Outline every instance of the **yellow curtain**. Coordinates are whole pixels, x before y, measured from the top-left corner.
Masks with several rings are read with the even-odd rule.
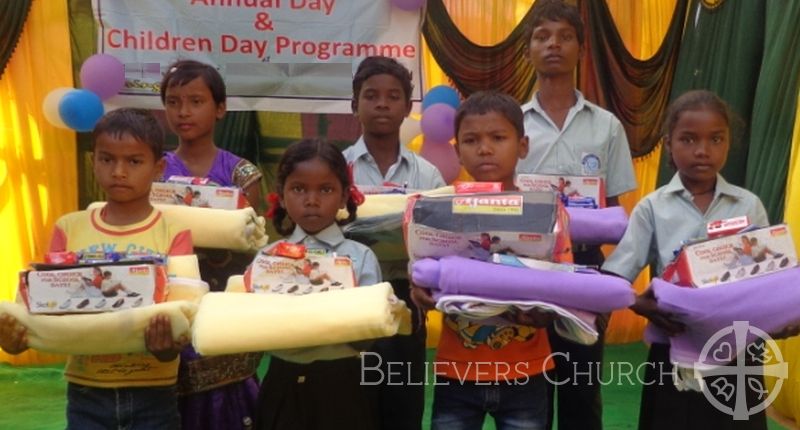
[[[77,209],[77,174],[75,136],[73,132],[55,128],[45,120],[42,110],[42,100],[53,88],[73,86],[67,10],[67,1],[34,0],[33,4],[18,45],[0,82],[0,202],[0,220],[5,241],[0,249],[0,300],[14,300],[19,270],[25,267],[32,261],[41,260],[46,250],[54,221],[62,214]],[[30,351],[18,356],[10,356],[0,351],[0,361],[21,364],[61,361],[63,357]]]
[[[789,363],[788,378],[783,383],[781,390],[772,406],[780,415],[796,423],[800,423],[800,336],[788,339],[777,341],[785,361]],[[800,254],[800,105],[798,105],[794,126],[793,137],[787,179],[784,220],[790,227],[797,250]],[[772,391],[776,379],[766,378],[766,382]]]
[[[625,0],[606,0],[618,30],[628,50],[638,59],[646,59],[655,54],[662,42],[667,30],[676,4],[676,0],[647,0],[632,2]],[[620,201],[629,213],[640,199],[655,189],[658,174],[661,146],[646,156],[634,160],[634,169],[639,188],[620,197]],[[606,333],[606,342],[610,344],[634,342],[641,339],[645,324],[645,320],[627,309],[614,313]],[[634,288],[641,293],[647,286],[650,278],[649,269],[645,269],[634,283]],[[608,246],[607,253],[613,248]]]

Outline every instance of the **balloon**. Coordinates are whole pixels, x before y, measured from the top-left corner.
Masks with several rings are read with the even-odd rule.
[[[50,124],[60,128],[69,129],[69,128],[62,120],[59,113],[59,104],[64,95],[74,88],[60,87],[49,92],[44,99],[42,107],[44,116]]]
[[[442,103],[437,103],[424,110],[420,125],[427,141],[443,143],[448,142],[454,137],[455,123],[454,125],[455,115],[455,109],[449,105]]]
[[[454,147],[448,143],[443,144],[436,142],[431,142],[426,139],[423,144],[420,154],[421,156],[436,166],[447,183],[450,183],[457,178],[461,170],[461,166],[456,153]]]
[[[68,126],[73,129],[80,132],[86,132],[91,131],[104,112],[104,108],[100,97],[92,91],[81,89],[76,89],[68,92],[62,97],[58,108],[61,120]]]
[[[393,5],[398,8],[405,10],[412,11],[420,9],[424,4],[426,0],[392,0]]]
[[[405,119],[400,127],[399,134],[400,143],[403,145],[407,145],[417,136],[422,133],[420,126],[420,121],[413,118],[409,117]]]
[[[82,88],[95,92],[103,101],[117,94],[124,87],[125,81],[125,70],[124,66],[118,59],[111,55],[105,54],[95,54],[88,58],[83,64],[80,71],[80,80]]]
[[[452,88],[446,85],[433,86],[423,97],[422,104],[423,111],[430,106],[437,103],[444,103],[456,109],[460,106],[460,99],[458,93]]]
[[[406,146],[407,149],[412,152],[418,155],[421,151],[422,145],[424,141],[424,136],[420,134],[410,141]]]

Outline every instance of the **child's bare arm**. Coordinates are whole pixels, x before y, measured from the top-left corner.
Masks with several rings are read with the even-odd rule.
[[[14,355],[21,353],[28,349],[28,343],[26,327],[19,323],[17,319],[10,315],[6,314],[2,314],[0,317],[0,348],[7,353]]]
[[[165,315],[155,315],[150,321],[148,326],[145,330],[145,341],[147,349],[160,361],[165,362],[174,360],[189,341],[187,337],[183,334],[176,342],[172,337],[172,332],[170,319]]]
[[[555,320],[556,314],[552,312],[539,310],[539,309],[534,308],[525,312],[514,312],[509,314],[510,319],[517,324],[539,328],[543,328],[546,327]]]

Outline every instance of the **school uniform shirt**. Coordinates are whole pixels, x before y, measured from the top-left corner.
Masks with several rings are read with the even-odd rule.
[[[187,255],[193,252],[191,232],[165,218],[161,212],[156,209],[145,219],[137,223],[122,226],[110,225],[104,222],[102,218],[103,208],[70,213],[61,217],[56,223],[50,246],[50,252],[68,251],[79,252],[113,252],[170,255]],[[70,382],[87,386],[107,388],[156,386],[165,386],[175,384],[177,379],[178,359],[167,362],[161,362],[148,352],[142,353],[95,355],[72,355],[68,357],[65,373],[66,379]]]
[[[531,101],[521,106],[524,114],[524,130],[530,141],[530,149],[526,159],[518,161],[516,173],[524,173],[579,176],[599,176],[604,178],[606,183],[606,196],[614,197],[637,188],[629,146],[625,132],[620,122],[612,113],[586,100],[580,91],[575,90],[577,101],[569,110],[563,128],[559,129],[547,115],[538,100],[538,91]]]
[[[400,144],[398,159],[388,170],[385,177],[381,175],[380,171],[373,157],[369,154],[362,135],[357,142],[343,151],[343,155],[353,169],[353,178],[356,186],[380,186],[390,183],[401,187],[405,186],[410,190],[427,190],[442,187],[446,184],[439,171],[435,166],[420,156],[408,150],[404,145]],[[408,279],[408,272],[407,259],[398,261],[381,261],[381,269],[387,280]]]
[[[344,158],[353,166],[354,181],[356,185],[380,186],[389,183],[401,187],[405,186],[411,190],[427,190],[442,187],[446,184],[439,170],[432,164],[420,156],[410,151],[403,145],[399,143],[399,153],[397,161],[389,168],[385,176],[382,176],[377,164],[367,148],[362,135],[357,142],[343,151]]]
[[[705,213],[701,213],[693,202],[691,193],[685,188],[677,172],[668,184],[659,188],[646,196],[638,203],[632,212],[626,232],[615,250],[602,266],[603,270],[617,274],[629,280],[633,281],[647,264],[655,263],[655,274],[661,275],[667,265],[674,259],[675,252],[684,240],[707,237],[706,224],[711,221],[743,216],[748,216],[750,223],[759,226],[769,226],[769,221],[764,206],[756,195],[746,189],[730,184],[718,174],[713,200]]]

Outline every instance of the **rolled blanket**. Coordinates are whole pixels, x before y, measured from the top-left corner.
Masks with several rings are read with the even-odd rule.
[[[168,217],[178,220],[182,225],[191,230],[194,247],[223,249],[244,252],[254,252],[266,246],[268,239],[265,228],[266,223],[263,217],[257,215],[251,207],[235,210],[227,210],[174,205],[155,204],[154,206]],[[89,205],[89,209],[100,208],[104,206],[106,202],[95,202]]]
[[[201,355],[214,355],[256,351],[264,351],[336,344],[383,337],[395,335],[401,328],[401,322],[408,324],[410,313],[404,302],[395,299],[390,283],[383,283],[374,285],[299,296],[275,294],[233,293],[209,293],[203,297],[193,327],[193,345]]]
[[[570,218],[569,229],[573,244],[601,245],[602,244],[617,244],[621,239],[628,225],[628,217],[623,207],[619,206],[599,209],[592,209],[573,207],[566,208]]]
[[[409,197],[415,194],[366,194],[364,203],[358,207],[358,219],[342,227],[345,236],[371,247],[380,261],[384,262],[389,261],[407,260],[408,256],[404,241],[402,229],[403,218]],[[452,194],[454,190],[452,186],[421,192],[424,195],[433,195]],[[342,210],[337,215],[337,219],[347,219],[347,210]]]
[[[164,314],[170,318],[173,338],[177,340],[182,335],[190,336],[190,323],[198,306],[185,301],[173,301],[139,308],[107,313],[66,315],[31,315],[23,305],[7,302],[0,302],[0,314],[7,313],[11,315],[27,328],[27,336],[30,347],[41,351],[66,354],[89,355],[145,352],[144,331],[153,316]]]
[[[439,259],[423,259],[413,263],[412,278],[416,285],[432,289],[435,300],[445,295],[474,295],[498,300],[521,301],[540,301],[598,313],[603,313],[625,308],[633,304],[635,299],[634,292],[629,282],[623,278],[595,273],[562,272],[506,266],[453,256]]]
[[[593,313],[556,305],[539,301],[514,301],[494,300],[476,296],[443,296],[436,302],[436,308],[445,314],[456,315],[490,325],[506,325],[515,323],[502,317],[506,312],[515,310],[528,311],[535,308],[541,311],[552,312],[558,316],[554,324],[555,330],[564,338],[577,343],[589,345],[597,342],[598,334],[595,324],[596,317]]]
[[[795,268],[710,288],[690,288],[677,286],[661,279],[654,279],[651,284],[657,299],[659,308],[674,314],[686,325],[686,332],[672,337],[659,336],[658,330],[650,329],[650,340],[660,340],[667,338],[671,346],[670,351],[671,360],[682,366],[702,369],[724,364],[733,360],[735,356],[750,345],[757,337],[749,328],[756,328],[767,333],[779,331],[788,325],[800,323],[800,268]],[[706,356],[700,357],[704,346],[717,333],[721,334],[710,347]],[[741,321],[734,328],[734,321]],[[742,335],[737,339],[736,334]]]

